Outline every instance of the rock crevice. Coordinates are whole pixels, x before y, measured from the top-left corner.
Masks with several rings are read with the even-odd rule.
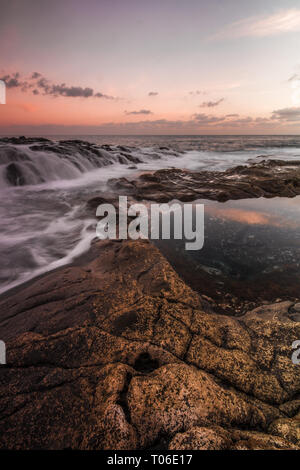
[[[93,249],[97,256],[91,260],[47,274],[1,298],[1,337],[7,342],[7,365],[1,367],[0,384],[0,448],[31,449],[49,448],[110,449],[167,448],[174,449],[198,449],[300,448],[300,380],[299,367],[291,362],[291,343],[300,337],[300,324],[289,317],[293,304],[287,302],[265,305],[237,319],[214,313],[205,300],[184,283],[157,249],[147,240],[117,242],[97,242]],[[61,299],[49,303],[50,298]]]

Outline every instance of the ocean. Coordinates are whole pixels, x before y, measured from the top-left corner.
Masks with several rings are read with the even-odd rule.
[[[205,171],[211,170],[222,171],[237,165],[243,165],[268,159],[300,160],[300,136],[83,136],[58,136],[44,136],[52,142],[42,142],[32,137],[30,143],[17,143],[10,140],[0,140],[0,214],[1,218],[0,235],[0,292],[3,292],[38,275],[71,262],[78,256],[86,252],[95,236],[95,219],[86,211],[86,202],[100,191],[108,191],[107,182],[110,178],[127,177],[133,178],[139,172],[167,168],[182,168]],[[80,143],[72,145],[69,140],[88,141],[92,146]]]

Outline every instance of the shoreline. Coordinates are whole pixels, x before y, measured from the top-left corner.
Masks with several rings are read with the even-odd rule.
[[[90,262],[52,272],[14,295],[1,301],[1,311],[5,313],[0,325],[7,343],[7,365],[2,368],[1,401],[5,404],[0,422],[3,438],[1,448],[42,448],[54,449],[70,447],[76,449],[149,449],[155,444],[161,449],[185,449],[183,437],[190,436],[192,448],[236,449],[271,448],[298,449],[294,435],[300,403],[297,397],[300,389],[298,366],[291,363],[291,344],[300,334],[300,323],[292,319],[294,307],[290,301],[264,306],[238,319],[214,313],[203,299],[183,282],[157,249],[147,241],[100,242],[97,246],[98,256]],[[24,432],[29,419],[31,423],[30,434]],[[90,401],[93,396],[98,396],[91,409]],[[264,344],[263,355],[259,345],[262,340]],[[53,405],[58,411],[53,417]]]
[[[89,250],[70,263],[45,273],[0,295],[1,323],[1,337],[6,343],[8,364],[1,366],[0,396],[2,405],[0,415],[1,449],[77,449],[136,450],[140,449],[207,450],[300,449],[299,423],[300,417],[300,384],[299,365],[292,363],[292,343],[300,338],[300,304],[294,300],[255,305],[238,317],[218,312],[206,296],[192,289],[172,267],[160,250],[150,240],[94,241]],[[196,172],[172,169],[140,174],[135,181],[123,179],[110,181],[111,188],[123,191],[133,200],[161,201],[179,198],[184,202],[200,194],[221,201],[232,195],[234,200],[251,193],[253,198],[261,197],[262,193],[277,196],[276,191],[290,197],[300,193],[300,166],[269,161],[248,167],[239,167],[223,172]],[[116,203],[116,194],[100,191],[85,203],[87,214],[100,202]]]
[[[173,169],[141,171],[129,178],[112,179],[108,180],[108,191],[100,191],[95,193],[92,198],[86,200],[86,213],[93,215],[97,219],[94,213],[98,204],[107,202],[114,205],[118,212],[118,202],[116,191],[123,195],[126,195],[131,203],[140,201],[164,203],[174,199],[183,202],[191,202],[201,198],[221,202],[241,200],[251,198],[256,199],[262,197],[267,198],[286,197],[293,198],[300,194],[300,160],[287,162],[276,160],[268,160],[259,163],[255,163],[247,166],[239,166],[222,172],[194,171]],[[71,266],[75,266],[90,259],[95,256],[93,247],[97,242],[96,235],[89,249],[80,255],[71,262],[38,275],[0,294],[0,300],[19,292],[24,288],[31,285],[35,280],[41,279],[49,274]],[[276,193],[265,193],[266,184],[272,185],[271,181],[276,181]],[[170,188],[170,180],[175,189],[171,194],[163,188]],[[237,183],[241,185],[241,189],[237,191],[236,187]],[[281,172],[278,185],[278,168]],[[210,296],[206,292],[202,294]],[[275,302],[275,298],[269,302]]]

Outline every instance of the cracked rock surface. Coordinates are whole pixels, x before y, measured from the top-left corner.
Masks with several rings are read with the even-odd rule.
[[[0,381],[0,448],[29,449],[152,449],[300,449],[300,366],[292,363],[292,343],[300,338],[300,324],[292,313],[297,311],[291,301],[265,305],[238,318],[214,314],[204,300],[184,283],[157,249],[146,240],[117,242],[107,241],[96,243],[85,260],[44,275],[0,299],[0,336],[7,344],[7,366],[1,366]]]

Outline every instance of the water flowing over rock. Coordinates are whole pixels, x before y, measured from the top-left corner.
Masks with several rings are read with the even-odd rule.
[[[0,188],[8,186],[15,186],[34,185],[56,180],[77,178],[81,175],[94,169],[118,163],[123,165],[127,165],[139,163],[140,159],[136,156],[131,154],[130,149],[116,148],[112,148],[108,146],[101,146],[84,141],[78,140],[63,140],[56,142],[46,139],[42,139],[19,137],[21,138],[6,138],[0,139]]]

